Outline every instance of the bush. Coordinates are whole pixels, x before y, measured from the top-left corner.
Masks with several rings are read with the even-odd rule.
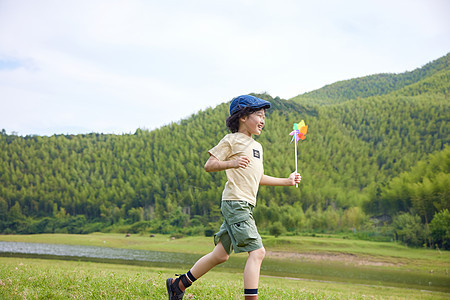
[[[171,235],[171,238],[178,239],[180,239],[184,237],[185,236],[181,233],[175,233]]]
[[[214,235],[216,231],[213,229],[209,228],[204,230],[204,235],[207,237],[212,237]]]
[[[367,217],[364,213],[360,207],[352,207],[346,210],[345,210],[344,214],[342,218],[343,227],[348,228],[356,229],[360,229],[366,221]]]
[[[87,223],[86,217],[83,215],[75,215],[77,216],[73,216],[69,217],[62,227],[66,227],[69,233],[74,234],[82,234],[86,233],[83,228]]]
[[[210,222],[205,226],[203,228],[203,233],[206,237],[210,237],[214,236],[214,234],[218,232],[220,227],[221,227],[222,223],[217,221],[215,222]]]
[[[193,225],[189,226],[179,229],[180,233],[181,233],[186,236],[200,236],[204,234],[204,229],[206,228],[202,225],[196,226],[191,226]]]
[[[413,246],[422,246],[425,242],[426,234],[420,217],[416,215],[412,215],[408,213],[402,213],[394,218],[393,223],[393,229],[397,239],[403,242],[408,245]]]
[[[277,237],[284,233],[286,230],[285,228],[280,221],[278,221],[269,226],[269,233],[274,236]]]
[[[150,222],[148,221],[139,221],[130,225],[129,230],[130,230],[129,233],[133,233],[146,232],[150,226]]]
[[[448,209],[446,209],[434,215],[434,217],[430,224],[430,228],[432,241],[433,245],[435,245],[446,250],[450,250],[450,213]]]
[[[94,222],[96,223],[87,223],[83,228],[83,233],[87,233],[86,234],[94,232],[101,232],[101,230],[107,226],[103,223],[99,222]],[[56,233],[56,230],[55,231]]]

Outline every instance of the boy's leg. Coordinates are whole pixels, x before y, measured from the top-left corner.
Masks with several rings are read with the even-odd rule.
[[[199,259],[190,270],[194,277],[198,279],[206,273],[211,269],[217,265],[222,263],[228,260],[229,254],[225,250],[220,240],[215,247],[213,251]]]
[[[249,252],[249,257],[248,257],[244,271],[244,287],[245,299],[248,300],[253,299],[257,299],[257,291],[259,282],[260,270],[261,265],[265,255],[265,249],[263,246],[262,248]]]
[[[167,279],[167,287],[169,294],[169,299],[182,299],[185,289],[190,286],[193,282],[202,276],[215,266],[224,262],[229,258],[228,254],[225,250],[220,240],[215,247],[213,251],[199,259],[190,270],[186,273],[175,279],[171,278]]]

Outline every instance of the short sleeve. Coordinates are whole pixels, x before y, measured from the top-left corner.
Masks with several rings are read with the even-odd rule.
[[[232,152],[231,145],[229,141],[228,136],[225,136],[217,145],[208,151],[209,153],[218,159],[218,160],[223,161],[230,157]]]

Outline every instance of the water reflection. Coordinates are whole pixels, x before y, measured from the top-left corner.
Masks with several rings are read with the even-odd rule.
[[[194,262],[201,256],[192,254],[184,254],[167,252],[151,251],[127,249],[103,247],[74,245],[36,243],[16,242],[0,242],[0,252],[9,253],[14,253],[43,255],[68,256],[76,257],[97,258],[107,259],[128,260],[169,263],[176,264],[185,264],[192,261]]]

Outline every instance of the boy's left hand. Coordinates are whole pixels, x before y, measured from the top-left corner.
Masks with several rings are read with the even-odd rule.
[[[296,172],[294,172],[290,174],[288,178],[290,181],[291,185],[295,185],[299,183],[300,183],[300,182],[302,178],[300,174]]]

